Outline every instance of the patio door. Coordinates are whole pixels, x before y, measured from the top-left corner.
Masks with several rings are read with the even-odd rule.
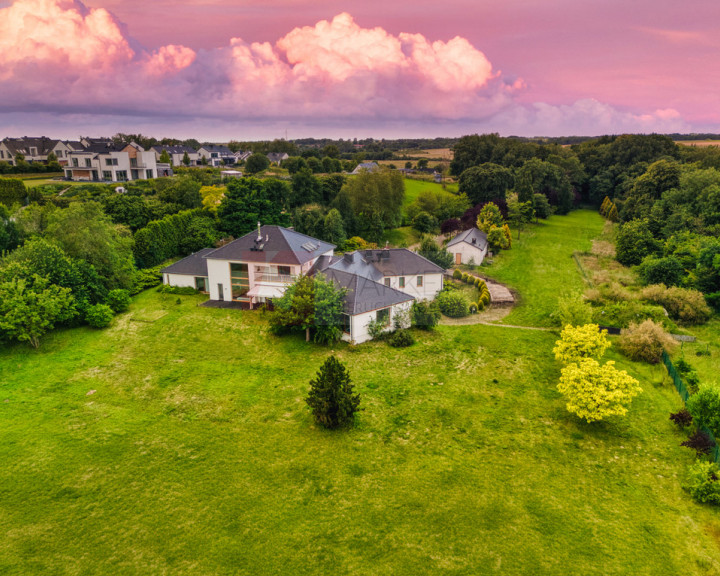
[[[218,299],[221,301],[225,300],[224,299],[224,288],[222,283],[220,283],[216,286],[218,286]]]

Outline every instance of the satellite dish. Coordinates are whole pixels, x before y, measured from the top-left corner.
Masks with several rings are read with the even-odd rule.
[[[122,194],[126,193],[126,189],[122,186],[118,186],[115,188],[115,192],[118,193]]]

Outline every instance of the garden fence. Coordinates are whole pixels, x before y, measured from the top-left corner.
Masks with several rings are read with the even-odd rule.
[[[687,387],[670,359],[669,355],[664,351],[662,357],[663,362],[666,367],[668,372],[671,377],[676,388],[683,401],[686,402],[690,395]],[[708,435],[712,440],[714,444],[712,451],[713,462],[720,463],[720,449],[712,432],[708,429],[702,426],[700,430]]]

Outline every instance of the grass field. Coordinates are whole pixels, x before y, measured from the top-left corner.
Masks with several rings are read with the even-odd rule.
[[[667,417],[681,402],[660,368],[634,365],[611,353],[621,366],[640,378],[644,391],[626,417],[588,426],[568,414],[555,387],[559,368],[551,358],[555,333],[488,326],[440,327],[435,333],[416,333],[417,345],[398,350],[381,343],[334,346],[334,351],[349,367],[364,407],[353,429],[330,433],[314,426],[304,400],[311,377],[331,351],[294,337],[273,337],[262,313],[199,308],[200,297],[163,296],[151,290],[136,298],[131,309],[104,332],[83,328],[55,332],[36,351],[21,345],[0,351],[0,574],[215,574],[220,575],[295,574],[596,574],[695,575],[720,573],[720,517],[715,510],[693,503],[679,484],[692,457]],[[534,279],[549,282],[549,268],[573,286],[576,272],[563,255],[581,247],[570,234],[582,232],[580,245],[601,225],[590,212],[555,218],[524,235],[513,260],[498,261],[497,270],[525,290]],[[542,323],[526,309],[552,291],[549,285],[542,294],[530,292],[515,315]]]
[[[443,189],[442,185],[436,183],[406,178],[404,179],[405,189],[405,196],[403,204],[403,209],[407,208],[412,202],[416,200],[420,193],[424,191],[433,191],[437,193],[448,193],[457,192],[457,184],[450,184],[446,185],[446,189]]]
[[[693,146],[703,147],[712,146],[720,146],[720,140],[689,140],[687,141],[676,141],[675,143],[680,145]]]
[[[592,239],[601,234],[605,222],[598,213],[587,210],[577,210],[566,216],[553,216],[549,219],[526,227],[517,240],[517,231],[513,230],[513,244],[510,250],[502,251],[494,260],[493,265],[480,268],[480,272],[507,284],[519,294],[518,306],[505,318],[504,323],[534,326],[553,326],[549,316],[557,305],[558,297],[574,292],[582,293],[586,287],[582,276],[573,257],[573,251],[590,251]]]

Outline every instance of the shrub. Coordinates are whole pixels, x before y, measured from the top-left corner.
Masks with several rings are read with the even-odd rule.
[[[696,394],[692,395],[687,401],[687,408],[694,420],[697,426],[708,428],[715,436],[720,436],[720,388],[716,385],[703,385]]]
[[[686,374],[694,370],[692,366],[685,360],[681,358],[674,363],[676,370],[682,375]]]
[[[388,344],[393,347],[407,347],[413,345],[415,341],[411,333],[407,330],[402,329],[396,331],[392,333],[388,339]]]
[[[670,413],[670,420],[672,421],[681,428],[685,428],[691,424],[693,419],[689,411],[685,407],[675,413]]]
[[[593,309],[587,302],[583,300],[580,293],[558,298],[558,309],[553,315],[563,328],[565,325],[579,326],[592,323],[593,317]]]
[[[484,307],[482,308],[487,307],[490,303],[490,297],[489,293],[485,292],[483,292],[481,296],[480,301]]]
[[[715,444],[710,436],[707,432],[696,430],[688,439],[688,440],[681,443],[681,446],[690,448],[696,451],[697,456],[709,454],[715,445]]]
[[[478,312],[480,312],[484,310],[486,306],[486,305],[481,298],[476,304]]]
[[[132,296],[138,294],[148,288],[155,287],[162,283],[162,274],[161,270],[167,265],[163,263],[151,268],[139,270],[136,271],[133,278],[133,286],[131,292]]]
[[[453,278],[456,279],[461,279],[463,274],[460,270],[456,268],[453,272]]]
[[[697,461],[689,467],[687,481],[684,486],[694,500],[703,503],[716,504],[720,504],[720,485],[717,465],[711,462],[701,461]]]
[[[677,347],[677,342],[658,324],[651,320],[646,320],[640,324],[632,323],[621,335],[619,339],[619,348],[622,353],[631,359],[637,361],[644,361],[653,364],[657,363],[661,360],[663,351],[670,353]]]
[[[421,211],[413,218],[412,223],[412,227],[416,230],[422,233],[429,233],[436,229],[438,225],[437,219],[426,211]]]
[[[700,324],[706,322],[713,313],[707,304],[702,293],[696,290],[681,288],[676,286],[668,288],[663,284],[655,284],[642,289],[642,297],[664,307],[672,318],[687,324]]]
[[[355,413],[359,410],[360,396],[354,392],[349,373],[346,367],[332,355],[322,365],[315,378],[310,383],[310,390],[306,402],[310,407],[317,423],[329,429],[340,427],[353,421]]]
[[[111,322],[114,316],[113,310],[110,306],[103,304],[98,304],[96,305],[90,306],[86,309],[85,318],[88,324],[93,327],[99,329],[107,327]]]
[[[606,330],[600,330],[597,324],[588,324],[587,325],[579,326],[566,325],[561,332],[561,338],[557,341],[553,351],[556,359],[565,363],[574,362],[583,358],[593,358],[600,359],[611,345],[608,339]]]
[[[440,308],[437,301],[428,302],[426,299],[421,301],[415,301],[412,306],[411,313],[412,323],[419,328],[427,330],[433,329],[437,324],[441,316]]]
[[[468,309],[470,314],[476,314],[478,311],[478,306],[476,303],[472,302],[469,305]]]
[[[464,283],[468,283],[470,278],[469,274],[465,273],[463,273],[462,276],[462,280]]]
[[[673,256],[661,258],[655,258],[651,256],[644,259],[637,269],[640,278],[643,283],[647,285],[652,284],[664,284],[670,286],[675,286],[680,284],[685,275],[685,271],[680,261]]]
[[[442,291],[436,300],[442,313],[449,317],[456,318],[463,317],[468,315],[468,309],[469,305],[467,300],[463,294],[456,292],[452,292]]]
[[[649,228],[648,220],[633,220],[626,223],[619,229],[616,240],[616,258],[622,264],[628,266],[640,264],[645,257],[657,253],[660,248],[659,242],[655,240]]]
[[[191,287],[184,287],[172,286],[163,284],[163,285],[159,287],[157,291],[163,294],[182,295],[194,295],[198,293],[197,290]]]
[[[381,340],[386,336],[386,332],[388,327],[387,323],[375,320],[370,320],[367,325],[368,333],[373,340]]]
[[[630,301],[628,302],[620,302],[608,304],[600,308],[593,308],[593,320],[602,325],[613,326],[622,328],[626,328],[633,322],[641,322],[649,319],[668,328],[672,329],[672,323],[666,316],[663,308],[657,305],[643,304],[637,301]]]
[[[128,290],[120,289],[110,290],[107,296],[105,303],[116,313],[126,312],[128,310],[131,303],[131,298]]]

